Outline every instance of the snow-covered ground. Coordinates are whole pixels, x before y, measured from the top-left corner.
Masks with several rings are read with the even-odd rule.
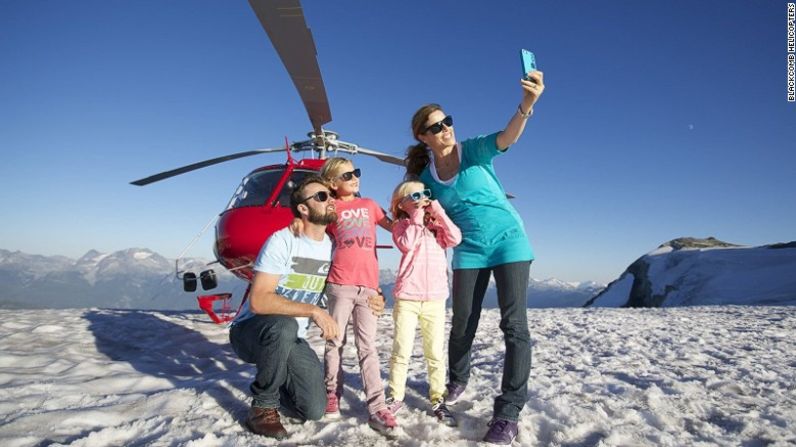
[[[725,445],[793,445],[796,441],[796,307],[730,307],[649,309],[533,309],[528,312],[534,342],[533,365],[529,399],[521,417],[518,445],[558,446]],[[0,445],[7,447],[51,445],[101,446],[146,445],[224,446],[271,445],[276,442],[252,435],[241,424],[248,407],[248,386],[255,368],[239,361],[229,347],[226,328],[207,323],[205,316],[195,313],[89,309],[0,311]],[[407,400],[410,410],[398,418],[403,430],[397,440],[386,440],[365,426],[366,415],[353,345],[347,347],[344,364],[346,384],[340,421],[287,425],[290,437],[284,445],[478,445],[491,414],[492,401],[499,388],[503,349],[497,309],[485,311],[474,348],[473,375],[463,400],[452,407],[461,422],[458,428],[441,427],[427,414],[425,370],[418,344],[410,368]],[[387,315],[380,320],[382,371],[386,373],[392,338],[392,321]],[[316,337],[316,351],[323,351]]]

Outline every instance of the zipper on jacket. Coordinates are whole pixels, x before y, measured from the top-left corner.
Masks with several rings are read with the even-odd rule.
[[[429,298],[430,285],[429,281],[428,272],[430,266],[429,261],[429,248],[427,245],[425,251],[426,261],[425,276],[426,282],[425,280],[427,290],[426,291],[426,300],[430,299]],[[425,237],[425,232],[429,232],[430,234],[430,230],[427,229],[424,224],[424,235]]]

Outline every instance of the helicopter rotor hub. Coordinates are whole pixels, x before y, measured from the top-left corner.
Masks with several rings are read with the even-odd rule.
[[[341,151],[353,154],[357,153],[358,145],[346,142],[338,139],[339,134],[332,131],[323,130],[321,135],[311,132],[308,133],[309,140],[296,142],[291,145],[291,150],[295,152],[311,151],[319,154],[321,159],[325,159],[327,150],[336,152]]]

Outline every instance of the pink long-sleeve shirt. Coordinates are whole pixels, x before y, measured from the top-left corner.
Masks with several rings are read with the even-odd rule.
[[[392,232],[394,242],[402,254],[393,294],[396,298],[416,301],[445,300],[449,295],[447,268],[448,264],[445,249],[458,245],[461,241],[461,231],[449,218],[440,204],[434,199],[429,207],[436,219],[427,226],[424,223],[425,210],[412,208],[409,218],[401,218],[394,224]],[[436,235],[431,231],[436,230]]]

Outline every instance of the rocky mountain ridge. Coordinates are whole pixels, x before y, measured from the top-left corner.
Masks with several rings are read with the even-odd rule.
[[[166,309],[177,310],[196,308],[195,294],[183,293],[181,283],[175,276],[175,263],[151,250],[143,248],[132,248],[111,253],[101,253],[92,249],[76,260],[62,256],[33,255],[17,251],[0,250],[0,280],[4,284],[0,294],[0,308],[60,308],[85,307]],[[216,271],[219,281],[218,291],[240,287],[243,283],[217,264],[211,267]],[[198,258],[181,259],[180,267],[198,272],[208,261]]]
[[[587,302],[585,306],[612,307],[660,307],[706,305],[791,305],[796,303],[796,242],[781,243],[752,247],[724,242],[712,237],[702,239],[696,238],[678,238],[665,243],[633,262],[619,278],[608,285],[603,291]]]
[[[183,293],[181,282],[175,278],[175,261],[146,248],[130,248],[110,253],[103,253],[92,249],[76,260],[62,256],[44,256],[0,249],[0,280],[5,285],[0,292],[0,308],[56,308],[89,307],[180,310],[197,308],[196,295],[217,292],[233,292],[233,301],[238,302],[247,285],[216,263],[209,267],[216,271],[220,286],[209,293],[200,289],[195,293]],[[529,307],[558,307],[581,306],[605,286],[595,282],[569,283],[554,279],[538,280],[530,278],[528,296]],[[380,283],[388,298],[388,305],[392,305],[391,292],[395,279],[395,272],[388,269],[380,270]],[[195,257],[180,260],[180,269],[198,273],[206,268],[207,260]],[[496,291],[492,282],[487,291],[483,307],[497,307]]]

